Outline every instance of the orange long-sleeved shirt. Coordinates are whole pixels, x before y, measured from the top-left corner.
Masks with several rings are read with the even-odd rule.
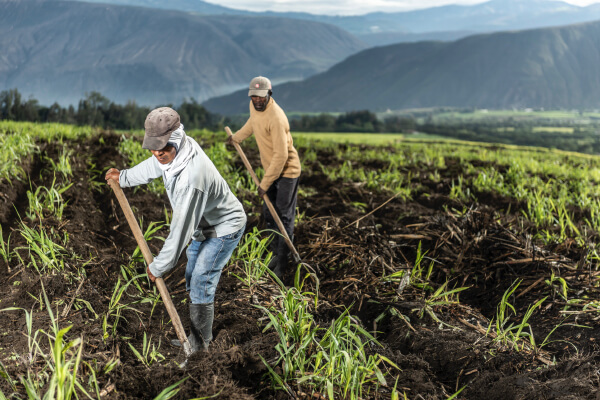
[[[250,103],[250,117],[243,127],[233,135],[233,141],[240,143],[254,133],[259,150],[261,161],[265,174],[259,186],[266,191],[278,177],[299,178],[301,171],[301,165],[297,151],[294,147],[288,120],[284,112],[277,104],[272,97],[263,112],[256,111],[251,101]]]

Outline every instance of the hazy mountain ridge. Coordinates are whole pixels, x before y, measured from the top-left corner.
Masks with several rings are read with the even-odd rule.
[[[477,35],[449,43],[439,42],[406,43],[368,49],[352,56],[327,71],[300,82],[274,86],[274,96],[283,108],[290,111],[308,111],[313,112],[358,110],[363,109],[378,110],[444,106],[491,108],[535,107],[556,108],[600,108],[600,75],[597,71],[600,64],[600,21],[564,27]],[[231,95],[209,100],[205,104],[209,110],[230,114],[247,112],[248,102],[242,91]]]
[[[114,101],[122,103],[132,99],[141,104],[151,105],[180,102],[185,98],[194,97],[200,101],[245,86],[251,77],[261,74],[270,75],[275,82],[309,76],[367,46],[339,28],[315,22],[259,17],[225,16],[200,17],[176,11],[73,2],[30,0],[10,1],[2,0],[0,7],[0,89],[17,88],[26,96],[31,94],[45,104],[58,100],[61,104],[76,103],[86,92],[99,91]]]
[[[600,4],[581,7],[560,1],[548,0],[495,0],[473,5],[448,5],[401,12],[377,12],[353,16],[341,16],[319,15],[297,12],[253,12],[228,8],[201,1],[177,0],[161,3],[156,0],[72,0],[76,1],[106,2],[148,7],[168,8],[204,14],[230,14],[280,17],[321,22],[337,26],[357,36],[361,39],[373,45],[381,45],[404,41],[414,41],[414,35],[426,34],[429,39],[449,41],[466,36],[466,32],[486,32],[546,27],[588,22],[600,19]]]

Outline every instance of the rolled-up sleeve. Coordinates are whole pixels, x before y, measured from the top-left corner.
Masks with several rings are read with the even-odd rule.
[[[203,191],[193,188],[187,187],[176,194],[169,234],[165,241],[161,250],[149,267],[154,276],[160,277],[173,268],[177,262],[183,250],[190,240],[192,235],[199,225],[207,203],[207,196]]]

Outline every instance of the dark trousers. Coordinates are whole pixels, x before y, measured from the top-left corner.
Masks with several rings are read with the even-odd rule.
[[[299,178],[291,178],[281,177],[275,180],[267,191],[267,194],[275,209],[291,241],[293,235]],[[276,262],[284,271],[287,264],[287,260],[290,250],[286,243],[284,238],[280,235],[276,235],[271,243],[271,250],[277,260]],[[267,228],[279,231],[278,227],[267,206],[263,203],[263,216],[265,220]]]

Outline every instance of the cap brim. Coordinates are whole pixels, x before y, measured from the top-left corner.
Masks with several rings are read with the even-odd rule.
[[[170,138],[170,134],[156,137],[145,135],[142,145],[142,149],[155,150],[160,150],[164,148],[167,144]]]
[[[250,89],[248,95],[250,98],[251,96],[266,97],[268,94],[268,89]]]

